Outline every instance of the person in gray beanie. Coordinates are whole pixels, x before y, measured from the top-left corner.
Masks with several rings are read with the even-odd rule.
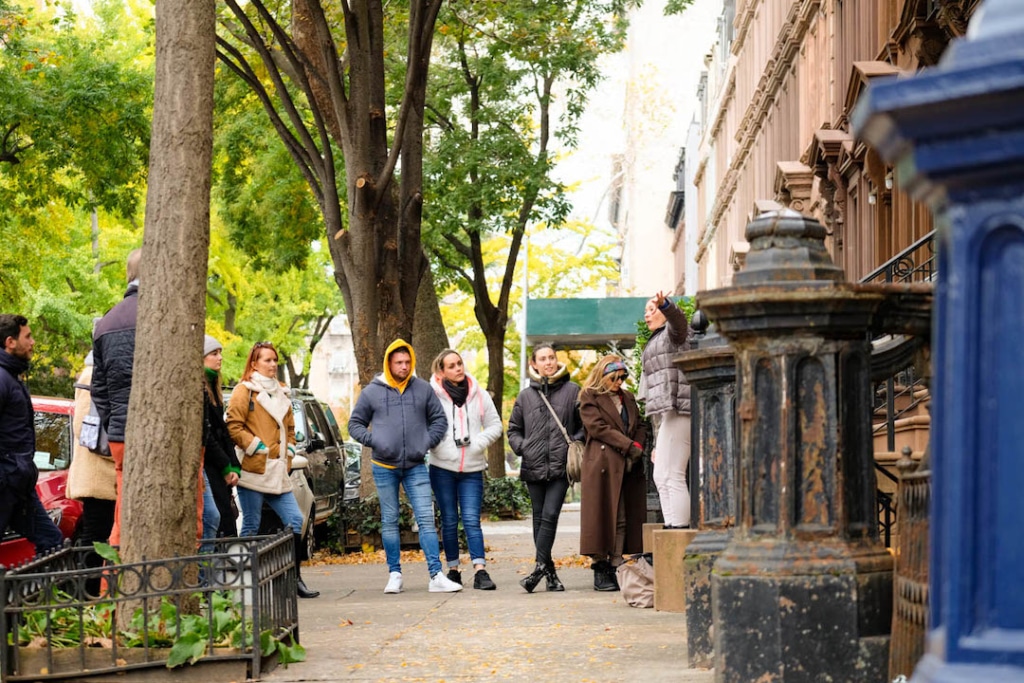
[[[203,439],[204,455],[203,541],[201,551],[212,551],[211,538],[237,535],[236,524],[237,514],[233,505],[232,487],[237,483],[241,468],[224,420],[224,409],[220,372],[222,364],[222,346],[219,341],[207,334],[204,340],[204,418]]]

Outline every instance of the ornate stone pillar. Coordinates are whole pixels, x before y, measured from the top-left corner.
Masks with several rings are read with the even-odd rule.
[[[914,682],[1003,682],[1024,680],[1024,544],[1020,541],[1024,512],[1020,493],[1024,488],[1024,375],[1020,346],[1024,333],[1024,129],[1024,20],[1018,0],[988,0],[977,10],[966,38],[952,42],[939,66],[906,79],[872,84],[852,117],[856,130],[895,166],[901,185],[916,199],[927,202],[935,214],[938,249],[937,302],[933,350],[931,555],[929,631],[923,657],[914,674]]]
[[[707,668],[713,666],[711,571],[713,563],[728,543],[735,520],[735,357],[731,348],[717,332],[711,331],[699,339],[696,349],[680,354],[674,361],[684,372],[691,388],[691,409],[693,440],[691,476],[694,510],[692,527],[700,529],[686,549],[684,579],[686,594],[686,608],[689,667]]]
[[[825,227],[789,209],[761,215],[748,225],[746,235],[751,247],[744,270],[735,276],[736,286],[698,294],[698,302],[736,352],[738,437],[737,522],[734,537],[713,566],[712,587],[716,681],[730,683],[757,681],[883,681],[886,675],[892,599],[892,558],[879,541],[872,456],[869,330],[880,320],[889,297],[884,287],[849,283],[824,249]],[[901,290],[911,301],[914,295],[904,286]]]

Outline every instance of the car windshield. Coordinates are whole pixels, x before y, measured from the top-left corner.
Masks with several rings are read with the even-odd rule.
[[[301,400],[293,400],[292,405],[294,420],[296,442],[301,444],[307,440],[308,431]]]
[[[61,469],[65,469],[69,466],[72,451],[69,425],[70,415],[50,413],[36,411],[35,416],[36,448],[34,461],[40,471],[49,471]]]

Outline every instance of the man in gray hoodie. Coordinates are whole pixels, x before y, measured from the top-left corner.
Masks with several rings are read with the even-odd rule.
[[[461,585],[450,580],[443,574],[433,511],[431,486],[425,462],[426,453],[442,440],[449,425],[440,402],[428,382],[413,376],[412,369],[415,365],[415,355],[411,345],[399,338],[386,349],[382,372],[362,390],[348,424],[351,437],[372,450],[371,463],[381,509],[381,535],[388,563],[389,577],[384,593],[400,593],[403,589],[400,556],[399,510],[399,485],[404,488],[413,510],[419,530],[419,542],[426,558],[430,577],[428,591],[433,592],[454,592],[462,589]]]

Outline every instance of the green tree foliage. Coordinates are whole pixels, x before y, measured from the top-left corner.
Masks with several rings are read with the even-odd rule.
[[[227,0],[218,41],[218,57],[255,95],[306,183],[322,215],[325,242],[333,261],[333,276],[342,293],[351,324],[361,382],[370,382],[386,345],[397,336],[410,336],[419,284],[427,267],[420,240],[423,193],[421,177],[423,105],[435,23],[441,0],[393,3],[307,0],[250,0],[244,3]],[[335,164],[340,149],[345,163]]]
[[[93,4],[94,15],[77,16],[66,7],[50,6],[34,9],[10,3],[0,6],[0,161],[0,226],[4,247],[0,252],[0,310],[21,312],[30,318],[37,344],[29,385],[35,393],[70,395],[74,377],[90,347],[92,320],[113,305],[124,292],[124,257],[140,241],[133,222],[145,185],[151,99],[151,7],[105,1]]]
[[[278,348],[285,378],[292,387],[307,387],[312,354],[334,317],[344,311],[341,295],[333,281],[330,255],[325,246],[323,219],[303,177],[271,125],[254,93],[242,82],[222,72],[217,89],[214,202],[217,210],[213,226],[207,294],[208,331],[215,334],[225,346],[224,378],[232,382],[240,377],[247,353],[255,341],[270,340]]]
[[[543,224],[530,228],[529,283],[531,298],[558,298],[576,296],[583,292],[603,292],[610,281],[618,278],[618,268],[607,245],[594,237],[594,229],[589,223],[569,221],[556,229]],[[472,350],[486,348],[484,335],[475,319],[474,302],[453,283],[443,294],[445,323],[453,338],[459,339],[459,349]],[[518,286],[511,289],[510,304],[512,313],[504,342],[501,367],[504,375],[502,402],[504,409],[499,405],[500,414],[507,416],[512,402],[520,390],[519,376],[521,332],[522,288]],[[506,261],[511,237],[499,232],[488,237],[482,244],[484,260],[499,267]],[[470,362],[470,371],[480,378],[489,367],[490,361],[476,355]],[[521,284],[523,263],[519,262],[515,281]]]
[[[664,12],[665,16],[677,15],[681,14],[693,4],[694,0],[667,0],[665,5]]]
[[[0,50],[0,187],[0,204],[8,208],[0,217],[28,216],[30,211],[58,199],[69,207],[102,208],[126,218],[135,215],[144,185],[147,165],[152,91],[151,53],[147,47],[152,38],[147,13],[111,0],[103,0],[94,4],[95,16],[81,18],[68,7],[59,5],[1,13],[3,46]]]
[[[473,295],[475,318],[484,335],[489,359],[487,387],[498,403],[505,390],[504,349],[516,265],[526,227],[542,222],[556,226],[565,220],[569,208],[564,189],[552,176],[556,142],[568,149],[576,145],[577,127],[587,96],[600,80],[599,57],[622,48],[626,25],[623,12],[630,3],[590,1],[537,3],[532,0],[475,1],[449,3],[442,14],[427,105],[428,149],[425,165],[430,210],[426,217],[429,250],[442,267],[440,271],[462,290]],[[489,236],[501,234],[510,238],[502,260],[496,263],[484,258],[483,245]],[[503,474],[501,449],[494,448],[489,457],[492,477]]]

